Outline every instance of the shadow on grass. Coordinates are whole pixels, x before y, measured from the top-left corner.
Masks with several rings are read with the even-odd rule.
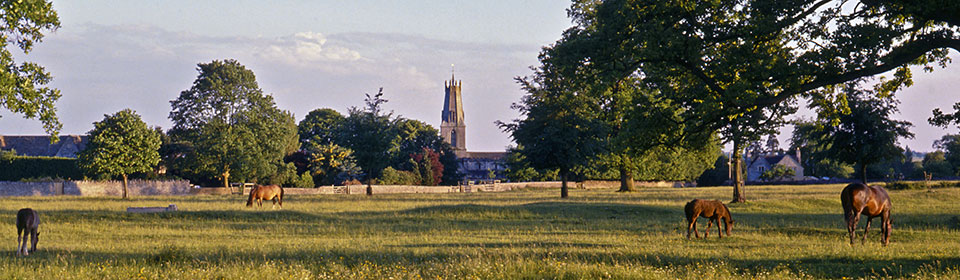
[[[68,263],[73,266],[113,264],[118,265],[165,265],[174,264],[197,267],[234,265],[266,262],[303,265],[315,269],[320,269],[333,265],[351,268],[372,263],[384,267],[399,265],[410,267],[428,267],[453,263],[477,263],[469,253],[443,252],[420,253],[400,251],[329,250],[325,251],[287,250],[279,252],[269,252],[225,250],[199,253],[176,247],[162,247],[151,253],[122,253],[55,250],[40,250],[25,258],[14,257],[14,250],[0,251],[0,262],[10,262],[15,261],[30,265],[55,265],[59,263]],[[498,254],[494,252],[484,253],[484,258],[489,261],[488,265],[504,262],[520,265],[524,262],[530,263],[547,264],[552,262],[577,263],[588,265],[640,265],[652,267],[690,267],[714,266],[729,267],[735,274],[753,276],[760,272],[784,269],[797,274],[804,274],[819,278],[862,277],[870,278],[887,276],[900,278],[914,276],[922,270],[936,272],[960,267],[960,258],[901,258],[883,259],[842,257],[808,258],[788,260],[767,259],[709,258],[694,258],[681,256],[626,254],[612,254],[600,252],[575,252],[563,251],[553,252],[527,251]],[[541,243],[510,243],[493,242],[483,243],[454,244],[450,247],[506,248],[513,246],[573,246],[594,247],[591,244]]]

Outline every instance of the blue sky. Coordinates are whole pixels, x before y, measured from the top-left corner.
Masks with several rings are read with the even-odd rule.
[[[494,125],[494,121],[516,119],[517,113],[508,107],[522,96],[512,77],[529,74],[541,46],[553,43],[570,24],[566,16],[567,0],[479,1],[53,1],[61,19],[63,27],[45,38],[25,59],[42,64],[55,76],[51,86],[61,89],[63,96],[56,106],[64,126],[62,134],[82,134],[92,128],[91,123],[126,107],[138,111],[149,125],[169,128],[169,103],[196,78],[195,64],[216,59],[234,58],[255,72],[262,89],[276,98],[279,108],[293,112],[298,120],[315,108],[332,108],[344,114],[350,106],[362,106],[364,93],[373,93],[384,86],[387,108],[404,117],[418,119],[438,127],[443,99],[443,81],[450,78],[450,65],[455,63],[457,79],[462,79],[468,150],[497,151],[510,144],[510,139]],[[915,72],[915,85],[900,94],[902,118],[913,122],[917,139],[901,141],[915,150],[931,150],[931,142],[946,133],[956,133],[957,129],[943,130],[925,124],[933,107],[948,107],[959,99],[960,71],[955,64],[932,73]],[[42,125],[0,110],[0,134],[43,134]],[[788,136],[783,134],[780,141],[786,145]]]

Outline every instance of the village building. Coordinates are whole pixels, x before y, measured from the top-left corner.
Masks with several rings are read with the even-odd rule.
[[[465,181],[492,180],[498,180],[505,179],[506,166],[504,160],[507,152],[471,152],[466,149],[466,125],[464,119],[461,90],[462,81],[457,81],[452,74],[450,81],[445,81],[445,88],[444,105],[441,115],[440,133],[445,142],[451,145],[458,159],[458,171],[462,174]]]
[[[88,141],[88,136],[84,135],[79,135],[59,136],[59,141],[52,143],[50,136],[10,136],[0,135],[0,150],[5,151],[15,151],[17,155],[24,156],[61,157],[70,158],[76,158],[78,153],[85,148]]]
[[[746,181],[751,182],[763,181],[759,177],[765,172],[772,169],[777,165],[781,165],[794,170],[794,176],[782,179],[784,181],[800,181],[804,180],[804,171],[800,159],[800,154],[798,151],[795,155],[779,152],[778,153],[774,153],[756,156],[751,158],[747,158],[747,170]]]

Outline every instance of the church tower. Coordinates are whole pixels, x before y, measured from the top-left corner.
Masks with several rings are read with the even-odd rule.
[[[442,120],[440,128],[441,137],[451,145],[457,157],[462,158],[467,156],[465,141],[465,128],[464,117],[462,108],[461,93],[461,89],[462,81],[456,81],[453,74],[450,81],[445,81],[445,91],[444,106],[442,112]]]

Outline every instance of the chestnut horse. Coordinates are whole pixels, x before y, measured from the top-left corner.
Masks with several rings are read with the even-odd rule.
[[[840,196],[844,212],[844,218],[847,224],[851,245],[853,245],[856,234],[855,231],[861,215],[865,215],[868,217],[861,243],[864,243],[873,218],[877,217],[881,217],[881,241],[884,247],[889,243],[889,239],[892,227],[892,223],[890,219],[891,205],[890,199],[887,192],[883,187],[877,186],[870,186],[860,183],[853,183],[845,187],[842,191]]]
[[[34,210],[29,208],[19,209],[17,216],[17,222],[16,222],[18,234],[17,240],[18,246],[17,256],[26,256],[30,253],[35,252],[39,236],[39,229],[38,229],[40,222],[38,213]],[[28,252],[27,245],[28,234],[31,240],[31,246]]]
[[[280,208],[282,209],[282,205],[283,197],[284,192],[282,187],[278,185],[265,185],[267,186],[258,185],[253,188],[250,193],[246,206],[249,207],[253,205],[254,200],[257,200],[258,207],[262,208],[262,200],[273,200],[273,204],[272,209],[279,203]]]
[[[720,219],[723,219],[727,236],[730,236],[730,231],[734,222],[728,208],[722,202],[715,200],[710,201],[706,200],[694,199],[685,205],[685,212],[688,223],[688,227],[687,238],[690,239],[690,232],[693,231],[698,239],[701,238],[696,228],[696,221],[698,217],[708,218],[708,225],[703,238],[708,237],[711,225],[716,222],[718,229],[718,237],[722,238],[724,232],[721,232]]]

